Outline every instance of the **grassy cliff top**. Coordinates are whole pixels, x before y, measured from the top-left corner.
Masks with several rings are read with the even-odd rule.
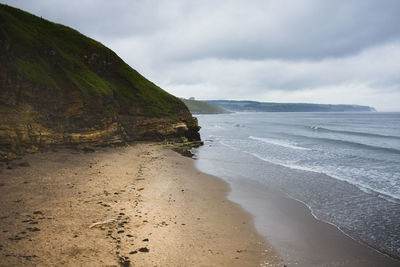
[[[218,114],[229,113],[229,112],[215,105],[210,104],[205,102],[191,99],[181,99],[189,109],[191,113],[196,114]]]
[[[178,111],[187,111],[185,105],[177,98],[169,94],[145,78],[120,59],[114,52],[95,40],[87,37],[75,30],[65,26],[57,24],[15,8],[0,3],[0,66],[7,77],[21,78],[27,81],[35,87],[55,88],[60,95],[64,94],[70,90],[79,90],[86,100],[96,97],[112,96],[119,105],[134,106],[141,116],[167,116],[174,119],[178,119]]]

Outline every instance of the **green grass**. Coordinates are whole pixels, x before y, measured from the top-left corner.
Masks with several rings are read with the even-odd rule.
[[[108,96],[115,96],[118,103],[125,105],[139,107],[142,111],[140,115],[153,117],[158,116],[167,116],[173,119],[177,120],[179,116],[178,111],[186,108],[180,100],[166,92],[148,80],[124,62],[112,51],[100,43],[83,35],[77,31],[68,27],[48,21],[23,11],[0,3],[0,44],[4,44],[9,47],[6,55],[0,55],[1,59],[6,67],[6,71],[10,76],[17,75],[21,76],[34,85],[41,86],[54,86],[62,94],[69,90],[79,90],[85,98]]]
[[[45,63],[41,61],[37,63],[32,63],[21,59],[17,59],[15,62],[15,66],[19,73],[21,73],[27,78],[33,82],[38,84],[47,86],[56,85],[56,83],[53,78],[51,78],[48,74],[48,69]],[[38,67],[39,64],[42,67]]]
[[[192,113],[197,114],[217,114],[228,113],[228,111],[224,110],[224,109],[214,105],[201,101],[194,100],[188,99],[181,99],[189,109]]]

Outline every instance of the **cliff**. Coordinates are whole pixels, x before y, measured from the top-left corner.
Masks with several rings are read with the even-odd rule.
[[[74,30],[65,26],[53,23],[15,8],[0,4],[0,160],[11,159],[22,154],[35,151],[42,147],[57,145],[104,145],[137,140],[157,140],[186,138],[190,140],[199,140],[199,126],[182,101],[166,92],[145,78],[120,59],[115,53],[98,42],[85,36]]]

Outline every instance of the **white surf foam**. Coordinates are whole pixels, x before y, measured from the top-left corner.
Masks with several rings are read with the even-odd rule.
[[[280,146],[293,149],[302,150],[312,150],[312,149],[299,146],[290,142],[277,139],[267,138],[263,138],[259,137],[249,136],[250,139],[259,141],[267,143],[274,145]]]
[[[241,151],[251,155],[263,161],[293,169],[311,172],[324,174],[336,179],[342,181],[346,182],[355,186],[365,193],[374,194],[386,200],[397,203],[400,199],[400,195],[391,193],[384,190],[380,190],[354,180],[344,178],[324,170],[297,165],[295,164],[289,164],[278,161],[265,158],[255,153],[245,151]]]

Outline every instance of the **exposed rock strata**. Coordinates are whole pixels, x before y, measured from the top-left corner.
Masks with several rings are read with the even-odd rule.
[[[49,98],[43,101],[50,92],[44,88],[17,91],[12,88],[6,91],[3,78],[0,82],[1,89],[0,94],[0,160],[12,159],[22,154],[35,152],[40,148],[47,148],[52,146],[69,145],[107,145],[139,140],[157,140],[186,138],[190,140],[199,140],[199,127],[196,119],[184,108],[179,111],[179,119],[173,119],[167,116],[157,117],[150,117],[145,114],[130,112],[125,113],[121,110],[114,110],[105,114],[100,108],[104,106],[104,102],[93,106],[88,103],[84,103],[79,92],[73,92],[69,96],[56,99]],[[15,83],[15,88],[29,88],[28,84],[22,84]]]
[[[164,91],[127,65],[110,49],[70,28],[50,22],[14,8],[0,4],[0,160],[8,160],[28,152],[33,152],[43,147],[58,145],[106,145],[138,140],[153,140],[178,139],[199,140],[199,126],[186,107],[180,100]]]

